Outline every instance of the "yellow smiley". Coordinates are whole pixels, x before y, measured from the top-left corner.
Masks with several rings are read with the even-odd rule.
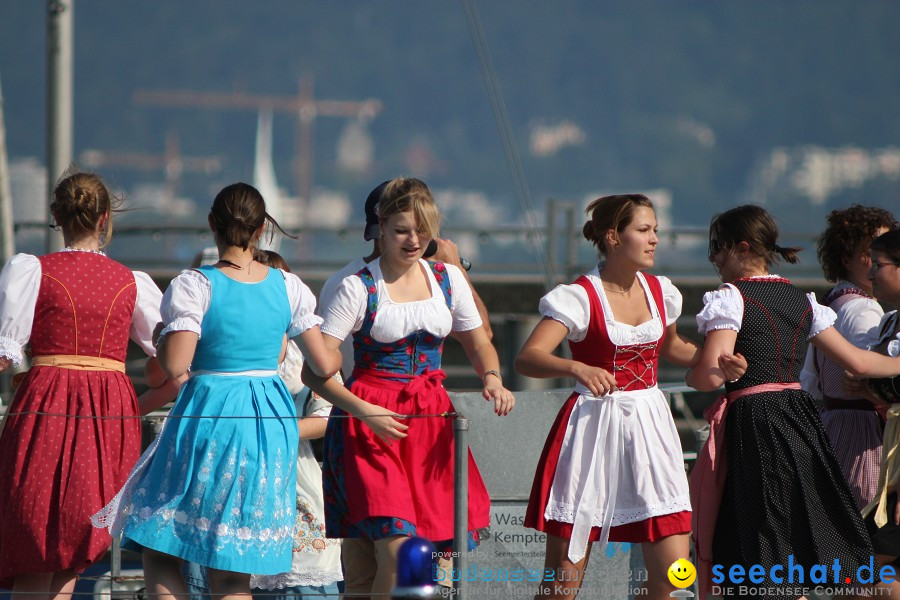
[[[667,572],[668,578],[671,584],[678,588],[686,588],[693,584],[696,578],[696,570],[693,564],[689,561],[685,559],[679,559],[670,566]]]

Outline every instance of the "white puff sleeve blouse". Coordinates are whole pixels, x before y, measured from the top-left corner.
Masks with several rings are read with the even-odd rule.
[[[697,316],[698,330],[700,334],[705,336],[709,331],[720,329],[729,329],[735,331],[740,331],[744,312],[744,301],[740,292],[733,284],[725,284],[717,290],[705,293],[703,297],[704,307]],[[806,294],[812,310],[812,322],[808,338],[811,339],[835,323],[836,315],[832,309],[818,304],[814,293]],[[770,275],[769,278],[777,278],[777,275]]]
[[[563,324],[569,331],[566,338],[574,342],[584,341],[590,321],[590,303],[586,290],[580,284],[566,284],[558,286],[540,299],[539,311],[542,316],[556,320]],[[596,268],[586,275],[600,298],[611,341],[618,345],[625,345],[650,342],[660,338],[664,328],[657,313],[655,302],[649,302],[653,319],[637,326],[616,322],[603,287],[599,272]],[[675,322],[682,312],[682,295],[667,277],[657,276],[661,287],[666,313],[665,328]],[[638,280],[648,298],[652,298],[645,276],[639,272]]]
[[[10,360],[14,366],[19,366],[23,359],[22,348],[30,339],[42,274],[40,260],[33,255],[17,254],[8,261],[0,273],[0,355]],[[129,336],[149,356],[155,356],[156,352],[152,342],[152,332],[161,319],[160,308],[162,293],[150,277],[144,272],[133,272],[136,285],[136,299]]]
[[[378,306],[372,329],[372,337],[379,342],[388,343],[401,339],[416,331],[426,330],[438,337],[446,337],[451,331],[458,332],[472,330],[482,325],[471,290],[462,272],[454,265],[445,265],[451,288],[451,303],[449,311],[442,291],[426,261],[419,260],[428,278],[432,293],[430,298],[418,301],[395,303],[390,297],[380,267],[380,260],[374,260],[368,266],[375,282]],[[365,317],[368,292],[365,288],[361,279],[354,274],[344,278],[328,305],[321,308],[325,320],[321,332],[342,340],[361,329]]]
[[[210,305],[211,293],[211,283],[199,270],[184,270],[171,283],[163,296],[161,309],[162,321],[165,325],[159,337],[174,331],[191,331],[201,336],[202,330],[201,326],[204,316]],[[316,299],[310,289],[294,274],[272,269],[283,275],[291,313],[291,323],[287,333],[289,337],[294,337],[313,327],[322,324],[322,319],[315,314]]]

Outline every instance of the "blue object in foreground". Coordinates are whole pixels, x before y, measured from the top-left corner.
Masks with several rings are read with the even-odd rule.
[[[417,598],[434,598],[436,589],[433,578],[437,554],[435,546],[427,539],[420,537],[411,537],[402,544],[398,553],[397,564],[396,582],[391,596],[393,600],[397,600]]]

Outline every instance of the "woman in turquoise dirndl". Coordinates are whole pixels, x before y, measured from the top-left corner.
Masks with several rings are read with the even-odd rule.
[[[239,182],[223,189],[216,197],[208,218],[222,259],[214,265],[181,273],[171,284],[163,299],[159,353],[162,369],[177,376],[190,369],[190,379],[185,383],[160,435],[139,462],[118,498],[94,523],[122,530],[123,545],[142,548],[148,594],[165,597],[187,594],[180,572],[182,559],[208,567],[211,592],[217,595],[248,595],[250,574],[275,574],[290,570],[295,516],[295,476],[298,430],[293,399],[276,371],[288,337],[295,337],[312,371],[328,377],[340,368],[340,353],[326,348],[318,327],[322,320],[314,314],[315,297],[298,277],[253,261],[253,249],[267,223],[278,224],[267,214],[262,196],[254,187]],[[380,434],[403,435],[392,429],[390,417],[368,421]],[[364,402],[346,408],[364,417]]]

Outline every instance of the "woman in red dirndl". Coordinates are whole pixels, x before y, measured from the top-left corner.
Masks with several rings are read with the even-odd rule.
[[[561,285],[543,297],[539,307],[543,317],[517,357],[516,368],[522,374],[535,377],[575,377],[578,383],[551,428],[534,480],[524,524],[547,534],[546,570],[554,570],[557,580],[540,591],[538,598],[570,598],[580,587],[592,541],[604,546],[610,541],[641,543],[648,574],[646,597],[666,598],[672,590],[665,573],[676,560],[689,557],[690,499],[680,443],[666,397],[657,387],[657,360],[660,355],[679,366],[690,366],[699,354],[696,346],[676,335],[675,322],[681,311],[681,295],[668,279],[640,272],[653,266],[657,242],[657,222],[651,201],[641,194],[605,196],[587,206],[591,219],[584,225],[584,234],[607,260],[571,285]],[[572,360],[556,357],[552,351],[567,338],[572,352]],[[727,356],[722,361],[732,375],[744,367],[739,358]]]
[[[92,527],[90,516],[112,499],[127,477],[142,448],[138,401],[124,365],[129,337],[151,356],[156,355],[150,337],[160,317],[161,292],[147,274],[134,272],[107,257],[100,249],[102,239],[108,237],[112,208],[109,193],[98,175],[78,172],[62,180],[56,187],[50,210],[63,232],[66,249],[40,257],[21,254],[12,257],[0,275],[0,371],[22,362],[22,346],[31,342],[31,367],[18,388],[0,438],[0,524],[0,585],[31,598],[67,597],[74,588],[76,574],[102,557],[111,543],[109,532]]]

